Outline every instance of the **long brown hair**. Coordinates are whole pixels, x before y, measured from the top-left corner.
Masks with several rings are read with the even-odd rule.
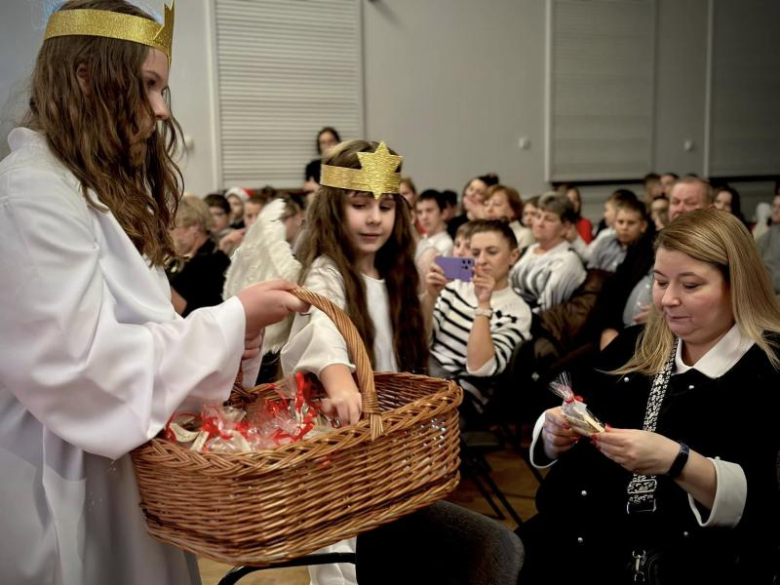
[[[414,262],[414,243],[409,209],[400,195],[395,195],[395,222],[392,233],[385,244],[376,254],[375,267],[385,281],[388,293],[391,322],[393,327],[393,342],[397,365],[400,371],[425,372],[428,352],[421,306],[417,294],[419,287],[419,275]],[[365,343],[373,365],[375,361],[373,350],[375,335],[374,326],[369,315],[363,278],[355,266],[356,254],[347,231],[345,211],[348,191],[344,189],[321,186],[308,209],[306,227],[298,254],[303,266],[301,281],[303,283],[314,260],[323,255],[334,262],[344,281],[346,304],[346,312],[357,328]],[[363,141],[353,141],[340,144],[329,151],[322,164],[359,169],[358,152],[374,152],[379,145]]]
[[[161,266],[175,254],[170,232],[178,199],[184,188],[181,172],[173,160],[177,142],[177,124],[173,118],[156,124],[156,131],[144,141],[140,121],[156,117],[147,99],[142,76],[142,66],[150,49],[144,45],[110,38],[87,36],[64,36],[47,39],[39,51],[31,82],[30,109],[23,125],[44,134],[52,153],[79,179],[85,199],[92,208],[112,213],[138,250],[148,258],[152,265]],[[123,13],[148,18],[144,12],[122,0],[70,0],[60,10],[91,9]],[[79,66],[86,67],[91,90],[88,94],[82,91],[77,74]],[[97,202],[88,191],[94,192]]]
[[[719,269],[730,289],[733,316],[742,333],[751,339],[763,350],[774,367],[780,369],[776,339],[768,338],[767,334],[780,333],[780,308],[777,304],[768,274],[759,254],[753,238],[744,225],[734,215],[715,209],[693,211],[679,217],[658,233],[655,248],[680,252],[696,260],[712,264]],[[674,343],[674,336],[661,312],[652,305],[646,326],[637,343],[635,355],[622,367],[614,371],[618,374],[637,372],[652,375],[660,372],[669,356]]]

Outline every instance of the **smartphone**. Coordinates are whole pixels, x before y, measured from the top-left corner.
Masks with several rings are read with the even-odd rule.
[[[440,256],[435,258],[436,263],[443,268],[446,278],[451,279],[458,279],[464,281],[471,281],[473,277],[474,267],[474,258],[450,257]]]

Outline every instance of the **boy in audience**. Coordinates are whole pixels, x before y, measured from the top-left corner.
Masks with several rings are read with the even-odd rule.
[[[465,223],[458,227],[455,237],[452,255],[456,257],[472,257],[470,247],[471,234],[474,227],[474,222],[470,221]]]
[[[453,241],[446,229],[446,223],[443,215],[446,208],[446,201],[442,193],[434,190],[426,190],[419,196],[416,206],[417,218],[426,235],[418,243],[416,255],[418,258],[426,248],[435,247],[439,254],[445,256],[451,255],[453,247]]]
[[[648,226],[646,208],[644,204],[636,200],[626,199],[618,204],[616,216],[613,224],[614,234],[601,239],[595,245],[588,263],[588,269],[594,268],[611,272],[615,272],[626,256],[627,249],[638,241],[647,230]]]

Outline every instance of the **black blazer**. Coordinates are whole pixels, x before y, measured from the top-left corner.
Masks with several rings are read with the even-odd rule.
[[[689,506],[687,493],[670,479],[659,475],[656,495],[657,509],[655,513],[626,514],[626,489],[632,474],[601,454],[588,440],[581,440],[552,466],[537,495],[538,514],[525,536],[529,565],[570,558],[564,567],[558,562],[555,573],[579,566],[601,577],[600,583],[624,582],[632,551],[639,547],[670,550],[676,561],[671,582],[707,582],[706,574],[733,583],[770,583],[778,541],[779,515],[777,460],[780,432],[776,414],[780,412],[780,376],[761,349],[754,345],[729,372],[713,380],[694,370],[672,377],[659,415],[657,433],[688,444],[693,451],[739,464],[747,476],[748,494],[743,516],[736,528],[700,528]],[[598,370],[575,386],[575,391],[587,396],[589,406],[598,418],[616,428],[642,428],[652,377],[636,374],[616,376],[606,372],[625,364],[633,353],[640,328],[632,327],[612,343],[602,356]],[[733,569],[732,559],[739,557],[739,569]]]

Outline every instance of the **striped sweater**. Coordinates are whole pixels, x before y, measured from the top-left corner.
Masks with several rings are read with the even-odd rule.
[[[474,313],[478,304],[472,283],[455,280],[447,285],[436,300],[433,316],[433,335],[431,347],[431,353],[440,363],[443,368],[455,378],[463,376],[488,377],[497,375],[505,369],[516,345],[523,340],[530,339],[531,311],[523,299],[509,287],[494,292],[491,299],[491,306],[493,313],[490,323],[491,335],[495,351],[494,357],[477,370],[469,370],[467,366],[467,347],[469,335],[475,317]]]

